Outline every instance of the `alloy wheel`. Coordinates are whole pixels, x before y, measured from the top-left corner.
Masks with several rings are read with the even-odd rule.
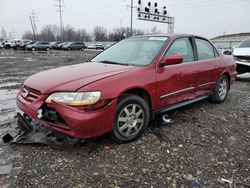
[[[132,136],[136,134],[140,131],[143,126],[145,119],[145,113],[143,109],[140,105],[136,104],[129,104],[122,109],[118,117],[117,122],[118,126],[118,130],[122,136],[128,137]]]
[[[221,80],[221,81],[219,85],[219,96],[221,100],[224,100],[227,94],[228,90],[228,85],[226,79],[225,79]]]

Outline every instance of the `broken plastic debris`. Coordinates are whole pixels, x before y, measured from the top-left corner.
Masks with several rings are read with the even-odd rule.
[[[170,124],[171,123],[171,119],[170,119],[169,115],[166,114],[162,116],[163,124]]]
[[[231,185],[233,181],[234,180],[223,179],[225,178],[219,178],[218,181],[223,184],[224,183],[229,183]]]
[[[167,148],[167,150],[165,150],[165,154],[168,155],[170,154],[170,152]]]
[[[4,135],[2,139],[4,143],[6,143],[10,142],[13,138],[9,133],[5,135]]]
[[[11,165],[7,165],[3,166],[0,166],[0,175],[6,175],[10,173],[12,169],[13,166]]]

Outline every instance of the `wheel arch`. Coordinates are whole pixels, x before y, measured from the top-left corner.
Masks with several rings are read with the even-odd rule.
[[[152,102],[151,98],[149,94],[146,90],[142,88],[137,87],[135,88],[129,88],[129,89],[124,91],[119,95],[118,100],[119,101],[123,95],[124,96],[126,94],[133,94],[138,96],[142,98],[146,101],[149,106],[150,110],[152,110]]]
[[[231,85],[231,77],[229,73],[230,72],[224,72],[223,75],[227,77],[229,84],[229,89]]]

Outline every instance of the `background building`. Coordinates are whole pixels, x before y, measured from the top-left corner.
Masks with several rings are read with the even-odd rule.
[[[245,39],[245,38],[250,37],[250,32],[246,33],[240,33],[224,35],[218,36],[214,38],[210,39],[219,49],[231,49]]]

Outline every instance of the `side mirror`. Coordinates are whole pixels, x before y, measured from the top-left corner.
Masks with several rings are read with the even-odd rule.
[[[183,61],[183,56],[181,55],[176,54],[172,54],[162,59],[159,64],[159,67],[164,67],[168,65],[172,65],[181,64]]]

